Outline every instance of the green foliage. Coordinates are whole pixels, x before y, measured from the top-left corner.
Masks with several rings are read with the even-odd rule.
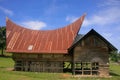
[[[111,53],[110,56],[111,61],[118,62],[119,59],[120,61],[120,54],[116,51],[115,51]]]
[[[3,50],[5,49],[6,45],[6,27],[4,26],[5,27],[0,27],[0,46],[2,56],[4,51]]]

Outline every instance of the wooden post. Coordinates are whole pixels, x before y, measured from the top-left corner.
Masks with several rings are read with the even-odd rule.
[[[90,75],[92,75],[92,62],[90,63],[91,67]]]
[[[75,75],[75,63],[74,58],[74,54],[72,52],[72,75]]]
[[[84,63],[81,62],[82,70],[82,76],[84,73],[84,69],[83,71],[84,65],[83,67]]]
[[[16,66],[17,62],[15,60],[14,69],[16,72]]]

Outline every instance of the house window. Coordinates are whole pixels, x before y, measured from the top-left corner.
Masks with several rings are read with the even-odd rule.
[[[99,63],[97,62],[79,62],[75,63],[75,73],[81,75],[98,75],[99,65]]]
[[[66,72],[71,72],[71,68],[72,66],[71,62],[64,62],[63,65],[63,71]]]
[[[28,50],[32,50],[33,49],[33,45],[29,45],[28,48]]]

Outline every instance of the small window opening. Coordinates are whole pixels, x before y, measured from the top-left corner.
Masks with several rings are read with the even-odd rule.
[[[29,45],[28,48],[28,50],[32,50],[33,49],[33,45]]]
[[[99,65],[99,63],[97,62],[79,62],[75,63],[75,73],[81,75],[98,75]]]

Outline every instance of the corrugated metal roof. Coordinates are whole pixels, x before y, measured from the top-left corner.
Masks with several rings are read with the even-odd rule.
[[[6,51],[9,52],[27,53],[67,53],[67,49],[71,46],[74,40],[74,39],[78,33],[79,30],[81,26],[84,19],[85,15],[84,15],[81,17],[76,21],[69,25],[62,28],[57,29],[53,30],[33,30],[22,27],[12,22],[11,20],[7,19],[6,22],[6,30],[7,38],[6,36],[7,42],[7,47]]]

